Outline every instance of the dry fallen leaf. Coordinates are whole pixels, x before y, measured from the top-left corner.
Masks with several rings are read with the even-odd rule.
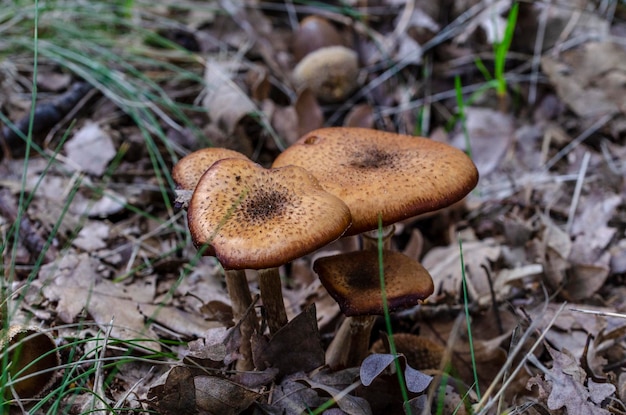
[[[262,370],[268,367],[273,367],[279,369],[281,375],[291,374],[300,371],[310,371],[324,364],[324,351],[322,347],[317,324],[315,305],[311,304],[279,331],[268,341],[260,335],[253,337],[253,360],[257,369]]]
[[[229,380],[214,376],[194,376],[194,383],[197,409],[202,413],[226,415],[237,415],[247,408],[255,401],[260,399],[261,395]]]
[[[323,396],[327,396],[333,399],[343,414],[354,415],[371,415],[372,412],[366,400],[362,398],[350,395],[344,395],[340,389],[307,379],[303,379],[298,382],[305,384],[315,391],[323,392]]]
[[[229,136],[234,132],[236,127],[243,118],[257,110],[256,106],[248,96],[233,80],[234,74],[239,68],[240,64],[234,60],[230,62],[223,62],[211,59],[207,63],[204,77],[206,82],[206,94],[203,101],[203,104],[212,120],[213,123],[219,126],[221,130]]]
[[[501,42],[504,37],[505,30],[507,25],[506,19],[502,16],[504,12],[510,9],[511,0],[498,0],[489,2],[486,7],[466,24],[463,31],[455,38],[455,42],[461,43],[465,43],[472,34],[480,27],[486,35],[487,42],[491,44]],[[465,9],[464,5],[459,8]]]
[[[148,392],[148,398],[152,401],[151,405],[163,415],[184,415],[196,413],[196,402],[194,381],[191,369],[181,366],[175,366],[156,383]]]
[[[421,393],[427,388],[432,380],[432,377],[412,368],[406,363],[404,355],[378,354],[374,353],[367,357],[361,364],[360,372],[361,382],[366,386],[371,385],[374,380],[385,372],[395,373],[395,366],[392,366],[397,358],[400,360],[403,372],[406,382],[407,389],[411,392],[416,393]]]
[[[540,396],[547,396],[546,404],[550,410],[556,410],[566,407],[568,415],[610,415],[609,411],[598,406],[598,404],[611,396],[615,393],[615,387],[611,384],[604,384],[600,386],[588,382],[587,375],[578,362],[569,352],[565,351],[560,352],[551,348],[546,347],[553,359],[553,366],[542,376],[538,375],[530,380],[527,387],[537,386],[540,390]],[[592,389],[595,396],[592,396]]]
[[[115,157],[117,151],[109,134],[102,129],[97,123],[86,123],[64,146],[67,156],[71,163],[81,171],[97,176],[102,176],[111,160]]]
[[[555,86],[560,98],[578,115],[582,117],[598,117],[603,115],[621,113],[626,115],[626,96],[624,86],[624,80],[626,76],[626,52],[618,43],[608,42],[588,42],[578,48],[566,51],[557,56],[545,55],[542,59],[542,68]]]
[[[257,393],[228,380],[215,376],[195,375],[190,368],[182,366],[175,366],[152,386],[148,394],[153,406],[159,413],[167,415],[196,414],[206,414],[235,415],[239,414],[261,396]]]
[[[435,293],[426,300],[432,302],[436,301],[437,296],[444,293],[454,298],[460,299],[463,269],[460,257],[460,248],[457,244],[446,247],[439,247],[431,249],[422,260],[422,264],[427,268],[433,278]],[[501,248],[493,239],[486,239],[482,241],[473,241],[463,242],[462,246],[468,292],[472,300],[478,300],[484,297],[490,297],[489,282],[485,270],[491,270],[491,264],[500,256]]]
[[[211,327],[215,327],[218,323],[206,322],[199,316],[187,313],[174,307],[148,303],[155,298],[155,282],[133,284],[131,288],[122,283],[114,283],[101,277],[96,271],[100,265],[99,261],[86,254],[72,255],[68,253],[58,261],[42,266],[39,275],[39,281],[43,286],[43,293],[46,298],[57,303],[56,311],[60,319],[66,323],[73,323],[84,309],[105,332],[112,322],[111,337],[126,340],[147,339],[134,344],[143,345],[152,350],[160,350],[160,345],[157,341],[158,337],[150,325],[146,325],[146,317],[170,328],[175,331],[179,329],[189,336],[198,335]]]
[[[464,128],[458,128],[456,133],[451,139],[452,143],[459,148],[465,148],[465,131],[469,135],[470,147],[471,145],[472,158],[482,178],[497,169],[500,165],[513,142],[515,130],[514,125],[514,117],[491,108],[469,107],[465,109],[466,120],[465,118]]]

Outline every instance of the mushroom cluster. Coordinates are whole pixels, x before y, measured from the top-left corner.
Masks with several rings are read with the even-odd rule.
[[[343,235],[355,235],[377,229],[379,220],[387,227],[401,220],[449,206],[465,197],[477,185],[478,173],[471,159],[460,150],[429,139],[359,128],[334,127],[316,130],[304,136],[277,157],[270,169],[266,169],[244,157],[228,155],[220,160],[198,156],[201,174],[187,172],[191,178],[182,188],[193,190],[188,207],[188,222],[194,244],[206,254],[216,256],[226,271],[228,290],[242,293],[246,301],[233,300],[233,308],[239,303],[237,317],[251,304],[251,297],[243,269],[265,270],[259,273],[259,288],[272,335],[287,322],[277,267],[320,248]],[[347,317],[327,352],[327,363],[332,367],[345,367],[359,364],[366,354],[374,315],[384,313],[384,297],[390,310],[414,306],[434,292],[432,278],[419,262],[386,248],[380,258],[376,250],[366,250],[317,259],[313,266],[321,281]],[[381,290],[379,270],[383,269],[385,292]]]
[[[304,136],[277,157],[272,166],[298,165],[310,171],[327,191],[337,196],[347,204],[351,212],[352,224],[345,235],[356,235],[377,229],[379,221],[386,227],[402,220],[449,206],[465,197],[478,183],[478,172],[472,160],[461,150],[430,139],[360,128],[335,127],[315,130]],[[408,308],[431,295],[434,289],[431,276],[417,261],[385,250],[381,265],[375,251],[358,254],[346,254],[317,260],[313,266],[324,286],[337,301],[346,317],[326,352],[326,363],[333,368],[357,366],[366,357],[370,334],[377,314],[382,314],[383,294],[389,299],[389,309]],[[365,290],[368,302],[356,303],[353,299]],[[364,237],[364,250],[376,249],[376,244]],[[383,267],[385,292],[381,288],[379,270]],[[386,229],[388,242],[393,229]],[[399,294],[394,288],[408,289]],[[389,262],[396,263],[391,269]]]

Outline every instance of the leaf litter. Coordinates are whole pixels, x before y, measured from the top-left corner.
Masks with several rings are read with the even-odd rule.
[[[68,345],[76,338],[89,339],[81,352],[94,357],[102,336],[121,341],[105,350],[112,357],[120,351],[138,358],[160,350],[159,367],[139,362],[121,363],[103,398],[139,410],[155,409],[162,413],[242,413],[299,414],[335,399],[326,414],[404,413],[394,362],[401,361],[413,413],[440,405],[447,414],[480,404],[475,382],[484,393],[503,366],[510,364],[508,381],[502,411],[528,409],[529,413],[601,414],[624,411],[625,382],[620,370],[624,355],[625,311],[626,204],[624,46],[608,33],[624,31],[626,15],[620,3],[611,10],[583,1],[522,4],[507,68],[511,111],[502,113],[497,96],[487,87],[465,106],[465,124],[455,117],[454,76],[459,74],[468,94],[487,82],[474,57],[490,55],[501,38],[512,2],[449,2],[449,20],[443,19],[440,2],[383,1],[358,18],[337,7],[266,8],[254,2],[223,3],[227,14],[181,12],[160,4],[159,15],[187,28],[173,40],[194,47],[195,61],[185,64],[204,81],[191,87],[161,68],[150,74],[181,102],[201,103],[202,111],[187,111],[194,125],[181,128],[179,115],[162,113],[159,121],[171,143],[156,146],[163,164],[150,158],[140,130],[106,94],[76,95],[67,109],[43,105],[66,99],[81,79],[53,66],[40,67],[41,110],[55,119],[43,121],[33,141],[44,149],[24,162],[24,146],[3,120],[13,120],[22,131],[29,105],[28,69],[4,64],[0,80],[4,135],[0,139],[0,226],[5,274],[11,274],[9,304],[15,320],[55,328],[58,344]],[[233,318],[220,267],[213,259],[198,257],[187,235],[184,212],[172,212],[166,170],[182,156],[209,143],[236,149],[267,166],[282,149],[307,132],[325,125],[354,125],[410,133],[422,129],[425,120],[432,124],[424,134],[465,149],[468,142],[482,177],[478,188],[456,207],[398,224],[392,244],[422,261],[435,280],[436,293],[422,305],[392,316],[393,331],[422,336],[445,350],[440,364],[430,369],[413,370],[404,357],[373,353],[359,367],[333,371],[324,367],[324,353],[343,317],[309,268],[315,257],[351,246],[341,240],[281,269],[290,323],[272,337],[261,331],[254,335],[255,372],[234,372],[241,335]],[[313,90],[299,89],[290,76],[296,63],[291,38],[301,19],[311,13],[327,18],[340,34],[342,44],[359,53],[359,89],[342,103],[319,102]],[[25,162],[25,193],[33,199],[21,215],[19,240],[13,241],[11,227],[16,220]],[[463,277],[467,286],[470,329],[464,323]],[[259,292],[256,273],[247,273],[253,295]],[[68,113],[77,124],[64,136]],[[249,311],[263,317],[261,304]]]

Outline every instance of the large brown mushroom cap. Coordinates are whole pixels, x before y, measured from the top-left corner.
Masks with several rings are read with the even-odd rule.
[[[302,166],[313,174],[326,190],[343,200],[351,210],[353,225],[346,233],[352,235],[377,228],[378,214],[382,215],[383,224],[388,225],[407,218],[448,206],[460,200],[474,188],[478,181],[478,171],[469,157],[459,149],[430,139],[361,128],[336,127],[319,129],[305,135],[276,158],[273,167],[292,165]]]
[[[236,159],[225,159],[215,163],[201,178],[190,201],[188,212],[188,222],[194,244],[198,247],[208,244],[206,254],[216,256],[225,269],[260,269],[276,267],[313,251],[340,237],[350,223],[350,211],[342,201],[324,190],[313,176],[302,168],[294,166],[272,169],[266,169],[248,160]]]
[[[172,178],[179,188],[185,190],[194,190],[200,178],[216,161],[227,158],[233,158],[248,159],[245,155],[236,151],[225,148],[213,147],[201,149],[193,152],[180,159],[172,169]]]
[[[314,262],[313,269],[319,275],[320,280],[331,296],[335,299],[346,316],[369,315],[380,315],[384,314],[382,299],[382,293],[380,284],[378,254],[377,250],[363,250],[319,258]],[[389,311],[408,308],[415,305],[432,294],[434,290],[433,282],[429,273],[419,262],[399,252],[383,250],[383,262],[385,282],[385,289]]]

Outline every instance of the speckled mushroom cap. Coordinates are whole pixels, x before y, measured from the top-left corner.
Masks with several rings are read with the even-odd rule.
[[[217,161],[226,158],[233,158],[248,159],[245,155],[236,151],[224,148],[214,147],[209,148],[204,148],[193,152],[184,157],[177,162],[172,169],[172,178],[179,188],[185,190],[194,190],[200,178],[209,167]]]
[[[207,244],[206,254],[216,256],[225,269],[260,269],[276,267],[313,251],[340,237],[350,224],[350,213],[348,207],[339,199],[324,190],[313,176],[301,167],[289,166],[282,168],[266,169],[251,161],[239,159],[224,159],[213,164],[201,178],[196,187],[188,208],[188,222],[194,244],[198,247]]]
[[[343,200],[351,210],[353,225],[345,234],[352,235],[376,229],[379,211],[382,216],[383,224],[388,225],[407,218],[448,206],[460,200],[474,188],[478,181],[478,171],[469,157],[459,149],[427,138],[403,135],[362,128],[332,127],[315,130],[304,136],[277,157],[272,167],[291,165],[302,166],[313,174],[325,189]]]
[[[374,250],[363,250],[319,258],[314,262],[313,269],[318,275],[323,285],[339,305],[341,310],[346,316],[367,315],[380,315],[384,314],[379,274],[378,252]],[[401,253],[395,251],[383,250],[383,261],[386,293],[389,311],[393,311],[411,307],[432,294],[434,290],[432,278],[426,269],[417,261]]]

